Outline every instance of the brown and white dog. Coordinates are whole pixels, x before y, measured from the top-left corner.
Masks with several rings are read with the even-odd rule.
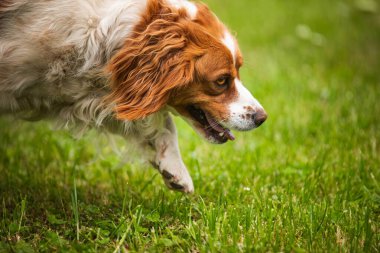
[[[169,188],[185,192],[194,192],[193,182],[180,156],[176,130],[169,113],[180,115],[203,137],[213,143],[223,143],[234,139],[230,129],[245,131],[260,126],[268,117],[262,107],[240,81],[239,72],[243,60],[235,39],[227,29],[205,5],[183,0],[0,0],[0,114],[13,114],[28,119],[53,118],[66,126],[103,129],[138,141],[140,147],[153,149],[155,155],[150,159],[160,172]]]

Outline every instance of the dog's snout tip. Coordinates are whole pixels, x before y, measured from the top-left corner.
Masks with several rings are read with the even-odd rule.
[[[268,115],[267,114],[264,110],[260,110],[258,111],[254,114],[253,115],[253,120],[256,126],[257,127],[261,126],[267,119]]]

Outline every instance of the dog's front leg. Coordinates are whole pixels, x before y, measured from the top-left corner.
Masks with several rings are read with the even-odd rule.
[[[151,142],[155,150],[155,158],[153,164],[158,169],[162,176],[164,180],[166,185],[171,189],[188,193],[192,193],[194,190],[192,179],[187,169],[182,160],[178,144],[177,133],[174,123],[168,114],[165,120],[163,131],[160,132]]]

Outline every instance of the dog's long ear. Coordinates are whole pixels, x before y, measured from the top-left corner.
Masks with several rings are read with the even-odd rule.
[[[158,19],[150,23],[144,31],[136,33],[134,37],[127,40],[123,48],[112,60],[109,69],[112,75],[112,92],[109,98],[116,106],[117,118],[123,120],[134,120],[143,118],[160,110],[167,102],[173,90],[190,82],[193,77],[194,65],[190,56],[184,52],[188,43],[184,25],[170,20]]]

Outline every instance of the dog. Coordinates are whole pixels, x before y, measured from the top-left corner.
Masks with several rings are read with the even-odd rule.
[[[202,137],[211,143],[220,144],[236,139],[230,130],[247,131],[262,125],[268,116],[260,104],[243,85],[238,71],[244,62],[236,40],[225,26],[204,4],[181,0],[4,0],[0,3],[0,113],[14,115],[28,120],[53,119],[66,127],[83,129],[98,128],[137,141],[140,148],[153,150],[152,157],[147,158],[158,170],[169,188],[187,193],[194,192],[193,183],[180,154],[175,126],[171,118],[172,114],[181,116]]]

